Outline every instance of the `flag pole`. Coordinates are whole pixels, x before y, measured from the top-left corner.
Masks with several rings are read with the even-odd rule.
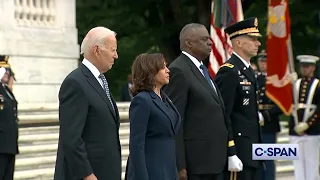
[[[226,27],[227,17],[227,10],[226,6],[227,6],[225,1],[220,1],[220,2],[222,6],[223,11],[221,13],[221,21],[222,19],[221,27]],[[225,59],[229,58],[228,57],[227,54],[227,50],[225,42],[227,41],[227,36],[224,36],[223,46]],[[224,28],[221,28],[221,31],[222,29],[224,34],[225,34],[224,32]]]
[[[291,82],[292,86],[293,102],[294,100],[292,111],[292,113],[294,120],[296,126],[298,123],[297,108],[298,102],[297,98],[298,98],[296,92],[297,94],[297,89],[295,87],[295,82],[296,80],[292,81]],[[291,33],[288,38],[288,42],[287,46],[289,58],[289,61],[290,73],[296,73],[294,65],[294,60],[292,47],[291,38]]]
[[[320,77],[320,63],[318,63],[317,72],[318,72],[317,75],[318,80]],[[318,51],[318,55],[320,55],[320,38],[319,40],[319,44]],[[319,15],[319,25],[320,23],[320,13]]]
[[[289,61],[290,71],[291,73],[295,73],[294,62],[293,53],[291,39],[291,33],[288,38],[288,46],[287,44],[288,49]]]

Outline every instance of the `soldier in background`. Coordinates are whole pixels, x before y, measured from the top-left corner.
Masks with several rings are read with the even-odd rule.
[[[4,68],[10,67],[7,63],[7,56],[0,56],[0,68],[2,72],[0,78],[0,137],[0,180],[13,180],[14,169],[15,165],[15,157],[18,152],[18,134],[17,111],[17,102],[12,92],[7,85],[2,82],[7,81],[9,77],[9,72],[8,74]]]
[[[301,77],[295,82],[295,86],[294,97],[297,101],[297,104],[295,104],[293,109],[292,116],[289,123],[289,127],[290,143],[299,144],[299,160],[294,160],[294,174],[296,180],[314,180],[319,179],[319,145],[320,125],[318,121],[320,116],[320,84],[318,79],[314,77],[314,73],[316,69],[316,62],[320,59],[315,56],[305,55],[301,55],[296,57],[300,61],[301,69]]]
[[[254,72],[257,73],[258,72],[258,68],[256,64],[252,63],[250,64]]]
[[[263,49],[258,56],[258,62],[259,72],[257,72],[258,97],[259,105],[259,110],[262,114],[264,118],[260,123],[262,130],[262,143],[267,143],[269,144],[276,143],[277,134],[280,130],[279,117],[282,113],[281,109],[277,106],[276,106],[274,102],[269,99],[266,94],[266,89],[267,63],[267,54]],[[275,162],[272,160],[268,160],[266,163],[266,169],[262,171],[262,180],[275,180],[276,173]]]
[[[121,102],[131,102],[131,101],[133,97],[131,92],[131,88],[133,84],[132,81],[132,74],[130,74],[132,73],[128,74],[128,79],[126,84],[124,84],[121,90],[120,99]]]

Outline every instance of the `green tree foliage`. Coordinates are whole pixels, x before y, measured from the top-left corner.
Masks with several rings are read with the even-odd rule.
[[[97,26],[105,26],[117,32],[119,58],[115,63],[112,69],[107,74],[112,93],[118,98],[121,87],[127,81],[127,75],[131,70],[131,65],[134,59],[138,54],[146,52],[161,52],[165,55],[166,59],[170,62],[180,54],[178,37],[181,29],[186,23],[196,22],[204,24],[209,28],[210,16],[211,0],[114,0],[77,0],[76,10],[77,14],[76,19],[78,31],[78,39],[80,44],[90,28]],[[307,0],[290,0],[290,9],[292,29],[292,35],[293,49],[295,54],[306,54],[304,53],[316,54],[320,36],[318,23],[316,17],[319,10],[317,1]],[[265,34],[267,18],[267,0],[243,0],[243,5],[245,17],[258,16],[262,33]],[[261,40],[264,46],[265,39]]]

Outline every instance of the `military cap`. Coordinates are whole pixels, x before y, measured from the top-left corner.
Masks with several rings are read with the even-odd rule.
[[[8,63],[9,56],[5,55],[0,55],[0,67],[9,68],[10,68],[10,65]]]
[[[225,32],[229,34],[229,38],[232,39],[241,35],[246,35],[258,37],[261,37],[261,35],[258,28],[258,20],[256,17],[252,17],[236,23],[229,26],[225,29]]]
[[[265,50],[261,50],[261,52],[257,55],[258,61],[266,61],[267,59],[267,54]]]
[[[300,61],[301,64],[308,65],[315,65],[316,63],[319,59],[319,57],[311,55],[300,55],[298,57],[297,55],[297,59]]]

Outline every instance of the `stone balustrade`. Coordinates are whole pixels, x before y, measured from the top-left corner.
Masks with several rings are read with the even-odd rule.
[[[53,28],[56,26],[56,0],[14,0],[14,18],[18,26],[29,27]]]

